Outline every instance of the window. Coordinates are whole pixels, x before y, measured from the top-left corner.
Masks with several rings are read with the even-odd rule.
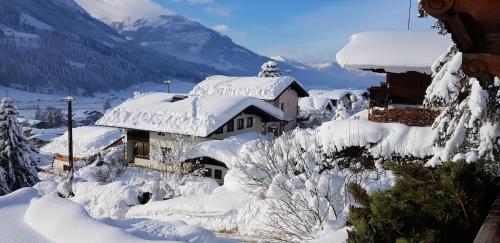
[[[215,169],[214,172],[215,170],[214,177],[216,179],[222,179],[222,170],[219,170]]]
[[[244,129],[244,119],[242,118],[240,119],[238,119],[237,122],[237,130],[241,130]]]
[[[212,169],[210,168],[206,168],[204,174],[205,177],[212,177]]]
[[[137,157],[142,158],[149,159],[149,144],[150,143],[146,142],[139,141],[135,143],[134,150],[134,155]]]
[[[233,132],[234,130],[234,120],[230,120],[227,124],[227,132]]]
[[[247,128],[253,127],[253,117],[248,117],[247,120]]]
[[[286,104],[282,103],[280,105],[281,110],[284,111],[285,109],[285,105]]]
[[[223,127],[218,128],[215,132],[215,134],[222,134],[223,132]]]

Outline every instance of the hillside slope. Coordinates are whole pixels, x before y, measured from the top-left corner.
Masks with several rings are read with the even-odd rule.
[[[155,53],[131,42],[126,41],[124,37],[104,23],[91,17],[88,13],[72,0],[10,0],[0,2],[0,51],[0,85],[9,86],[34,91],[64,93],[92,93],[96,91],[107,91],[111,89],[122,89],[138,83],[148,81],[159,82],[167,78],[174,78],[193,81],[201,80],[208,75],[222,72],[206,66],[180,60],[165,53],[161,54]]]

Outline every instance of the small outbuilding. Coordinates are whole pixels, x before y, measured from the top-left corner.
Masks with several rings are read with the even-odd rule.
[[[123,143],[122,139],[124,138],[122,131],[119,129],[105,127],[87,126],[73,128],[73,157],[76,167],[83,166],[88,162],[90,162],[102,151],[111,147],[119,145]],[[48,154],[52,154],[54,159],[53,166],[56,170],[66,170],[69,168],[68,145],[68,134],[67,132],[56,138],[51,142],[40,149],[41,152]]]

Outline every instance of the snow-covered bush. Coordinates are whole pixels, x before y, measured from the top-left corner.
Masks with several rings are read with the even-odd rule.
[[[67,198],[74,195],[73,194],[72,184],[69,179],[65,179],[57,185],[57,190],[59,195],[63,197]]]
[[[335,113],[334,119],[337,120],[344,120],[348,118],[352,115],[352,107],[348,104],[350,104],[349,102],[343,99],[341,99],[337,101],[337,107]]]
[[[474,78],[469,77],[462,71],[462,55],[454,45],[450,50],[436,61],[433,66],[433,83],[428,87],[424,105],[431,107],[444,107],[444,111],[440,114],[432,126],[434,131],[433,139],[436,145],[443,148],[441,152],[435,155],[429,164],[434,165],[439,164],[443,161],[454,160],[466,160],[470,162],[481,159],[495,163],[500,156],[500,82],[497,76],[493,83],[481,84]]]
[[[103,184],[96,182],[82,182],[74,183],[73,188],[75,196],[70,199],[85,207],[90,214],[95,217],[102,217],[123,218],[128,210],[130,206],[139,205],[138,197],[141,192],[137,186],[129,185],[119,181],[118,181],[107,184]]]
[[[325,122],[332,120],[335,115],[335,110],[330,111],[328,110],[304,110],[300,109],[299,112],[297,119],[298,125],[301,128],[314,128],[319,126]]]
[[[270,230],[264,233],[268,237],[277,238],[281,240],[303,240],[316,238],[321,230],[328,224],[335,222],[342,225],[345,220],[345,209],[349,199],[345,197],[345,184],[349,181],[366,182],[367,176],[360,175],[368,169],[375,169],[373,159],[367,167],[360,158],[365,154],[357,152],[352,154],[330,150],[321,146],[313,135],[310,139],[288,133],[274,140],[262,140],[249,143],[245,145],[240,162],[235,164],[234,169],[240,171],[238,180],[246,191],[254,195],[265,199],[268,204],[269,214],[265,220]],[[358,171],[354,171],[355,164],[361,165]],[[350,161],[349,156],[353,157]]]
[[[183,167],[183,163],[193,151],[194,146],[196,145],[195,138],[192,136],[176,135],[172,135],[174,143],[170,147],[152,146],[151,149],[151,160],[157,162],[160,166],[162,171],[167,174],[175,173],[181,176],[192,172],[187,170]]]
[[[38,152],[28,143],[27,139],[24,135],[22,129],[17,120],[18,113],[10,99],[4,98],[0,104],[0,196],[4,195],[23,187],[31,187],[39,181],[37,174],[36,167]]]
[[[87,181],[92,181],[106,183],[113,181],[115,177],[121,174],[125,168],[125,162],[124,153],[125,145],[121,145],[119,146],[110,148],[100,153],[92,164],[82,168],[76,172],[76,176],[81,178]]]
[[[258,77],[279,77],[281,76],[281,72],[278,68],[278,66],[276,62],[272,61],[268,61],[261,66],[261,71],[259,72]]]

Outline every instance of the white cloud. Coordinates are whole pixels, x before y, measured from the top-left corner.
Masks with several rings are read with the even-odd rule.
[[[227,8],[213,7],[207,7],[203,10],[207,13],[215,15],[223,16],[227,17],[232,15],[232,13],[231,9]]]
[[[212,27],[212,29],[218,32],[223,34],[227,34],[229,31],[229,27],[227,25],[219,24],[221,25],[216,25]]]
[[[106,22],[118,21],[128,17],[135,18],[156,17],[160,15],[171,15],[176,13],[171,10],[164,8],[151,0],[77,0],[75,1],[93,16]],[[196,1],[207,1],[205,0],[193,0]]]
[[[238,43],[247,38],[248,34],[247,32],[243,31],[234,30],[230,28],[226,25],[224,24],[221,24],[210,27],[214,30],[224,35],[231,37],[232,40]]]

